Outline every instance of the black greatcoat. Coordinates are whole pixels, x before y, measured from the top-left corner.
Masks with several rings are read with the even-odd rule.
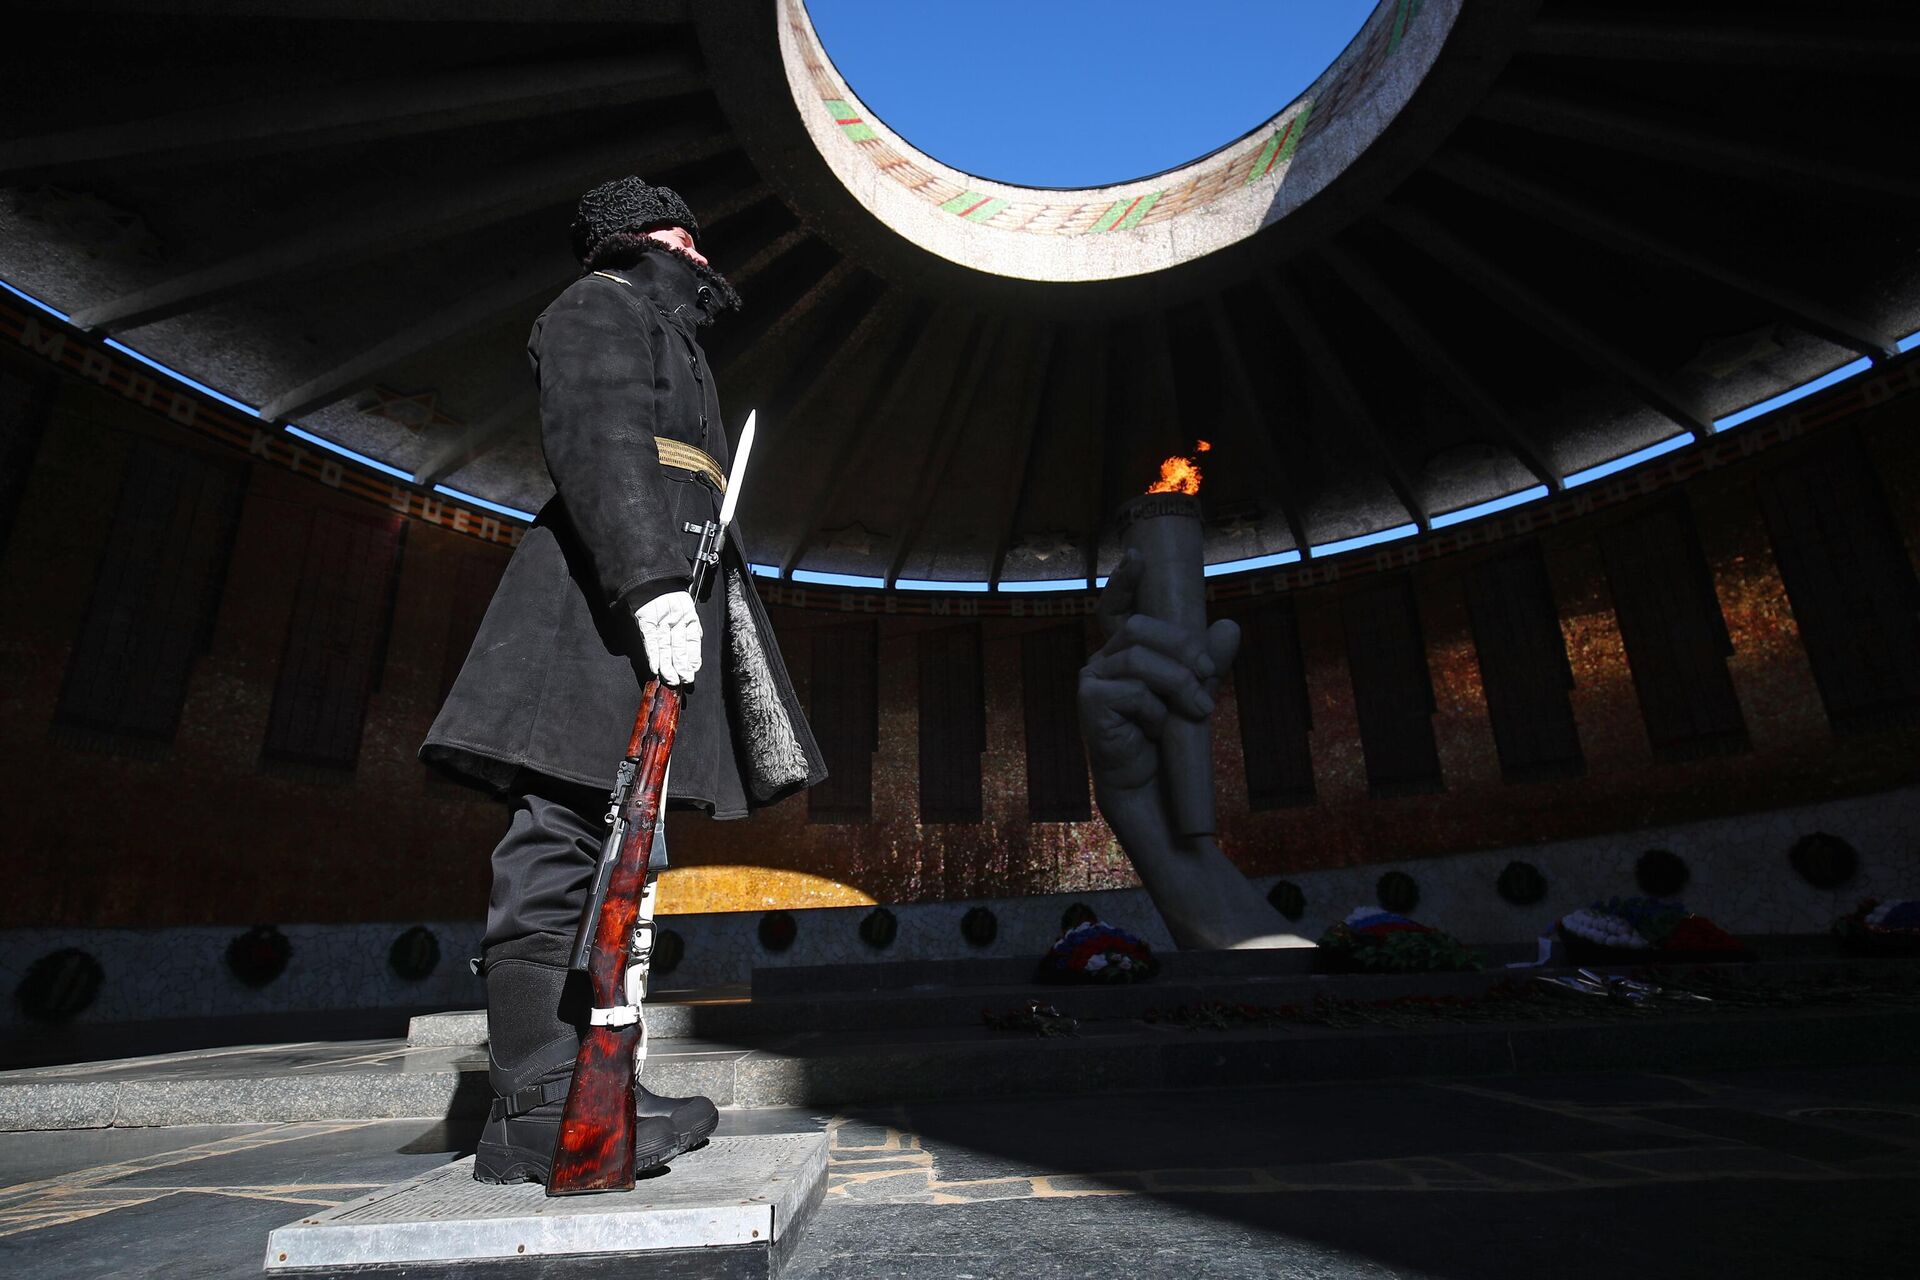
[[[648,668],[632,610],[658,595],[687,588],[702,526],[718,514],[719,492],[696,472],[660,465],[659,438],[702,448],[726,471],[731,459],[710,368],[694,335],[716,304],[689,262],[669,252],[645,252],[634,266],[587,274],[561,294],[536,321],[527,347],[539,388],[542,448],[556,492],[518,547],[485,614],[472,648],[420,752],[422,759],[470,783],[501,792],[537,784],[528,773],[609,790],[630,735]],[[726,818],[736,818],[826,777],[821,754],[798,704],[749,573],[736,526],[711,589],[697,607],[703,633],[701,671],[685,702],[673,754],[669,799]]]

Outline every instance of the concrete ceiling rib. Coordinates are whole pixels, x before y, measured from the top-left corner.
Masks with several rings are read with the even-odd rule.
[[[1033,339],[1034,382],[1020,410],[1014,417],[1014,439],[1008,454],[1017,461],[1010,482],[1003,494],[1003,505],[990,527],[997,535],[988,568],[987,582],[999,586],[1030,493],[1034,457],[1057,371],[1058,349],[1058,327],[1044,322]]]
[[[1527,52],[1541,56],[1636,63],[1683,63],[1754,67],[1805,67],[1884,74],[1909,74],[1920,53],[1920,39],[1846,29],[1842,19],[1822,12],[1822,27],[1713,26],[1701,23],[1625,22],[1543,18],[1528,34]]]
[[[1424,531],[1431,529],[1431,513],[1382,430],[1377,417],[1349,373],[1344,359],[1327,341],[1296,289],[1265,271],[1259,277],[1289,334],[1304,356],[1304,366],[1310,377],[1316,379],[1339,416],[1338,430],[1356,435],[1379,468],[1408,516]]]
[[[649,137],[647,151],[637,156],[630,142],[578,150],[532,164],[518,164],[462,182],[425,181],[397,198],[381,199],[371,190],[361,213],[290,233],[255,250],[236,255],[77,311],[73,321],[82,328],[111,329],[131,328],[193,310],[223,298],[277,281],[353,264],[431,244],[543,209],[570,210],[580,191],[639,166],[650,172],[667,172],[695,160],[712,158],[732,148],[731,134],[698,124],[673,124]]]
[[[456,304],[442,309],[333,364],[320,373],[271,397],[260,409],[261,418],[276,422],[294,419],[338,401],[369,385],[383,372],[440,345],[521,312],[529,322],[550,297],[578,274],[575,265],[567,262],[564,269],[530,270],[463,296]]]
[[[243,110],[227,104],[0,142],[0,174],[28,173],[70,177],[256,156],[351,143],[361,143],[587,109],[620,107],[704,91],[704,76],[684,54],[568,61],[520,68],[479,67],[373,83],[351,81],[249,101]]]
[[[1608,149],[1623,151],[1773,185],[1810,179],[1870,200],[1893,198],[1908,203],[1920,203],[1920,179],[1904,168],[1872,169],[1800,150],[1731,138],[1672,123],[1521,89],[1498,87],[1489,92],[1475,112],[1479,117]]]
[[[1305,558],[1309,547],[1299,489],[1293,473],[1294,462],[1276,442],[1275,431],[1266,401],[1257,392],[1242,351],[1242,340],[1218,298],[1210,298],[1206,304],[1209,326],[1220,355],[1222,369],[1227,381],[1230,400],[1238,404],[1241,418],[1248,426],[1243,438],[1250,441],[1261,455],[1266,476],[1296,550]]]
[[[1433,157],[1431,171],[1479,195],[1630,256],[1649,257],[1717,283],[1774,310],[1785,322],[1877,360],[1895,355],[1895,338],[1875,324],[1773,282],[1767,281],[1697,251],[1681,247],[1665,237],[1630,225],[1580,201],[1558,194],[1495,163],[1451,149]]]
[[[1437,334],[1373,267],[1335,243],[1322,248],[1320,256],[1365,308],[1380,318],[1428,373],[1484,427],[1499,437],[1539,482],[1558,493],[1564,484],[1546,453],[1499,402],[1493,392],[1453,357]]]
[[[896,365],[893,361],[877,362],[870,370],[871,381],[853,420],[818,424],[818,447],[824,445],[832,458],[811,500],[803,506],[804,518],[798,523],[795,541],[782,563],[782,576],[789,576],[812,546],[815,536],[845,494],[857,483],[867,483],[858,466],[884,426],[897,429],[903,407],[911,401],[919,378],[962,327],[954,309],[925,306],[902,326],[904,355]]]
[[[464,427],[416,470],[413,480],[416,485],[431,487],[485,454],[518,430],[536,423],[538,414],[538,395],[531,386],[495,407],[486,417]]]
[[[966,339],[966,348],[955,367],[955,380],[937,417],[934,438],[926,443],[923,460],[900,519],[896,523],[900,529],[885,576],[886,585],[893,588],[926,526],[933,502],[948,476],[969,419],[1002,351],[1008,320],[989,317],[979,322]]]
[[[152,14],[217,18],[269,18],[288,21],[398,23],[464,22],[508,25],[647,24],[679,24],[688,22],[694,0],[544,0],[532,5],[523,0],[27,0],[28,7],[81,14]]]
[[[1515,277],[1434,220],[1405,206],[1387,205],[1378,210],[1379,219],[1415,247],[1470,284],[1525,325],[1535,329],[1584,362],[1619,382],[1648,406],[1673,422],[1697,441],[1713,434],[1706,415],[1663,377],[1563,308]]]

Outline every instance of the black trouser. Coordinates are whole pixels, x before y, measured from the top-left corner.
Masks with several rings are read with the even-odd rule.
[[[492,854],[492,885],[483,946],[488,948],[539,934],[554,934],[573,939],[608,828],[604,819],[608,804],[606,792],[538,778],[512,797],[509,827]],[[649,867],[650,874],[667,866],[664,831],[657,832]]]

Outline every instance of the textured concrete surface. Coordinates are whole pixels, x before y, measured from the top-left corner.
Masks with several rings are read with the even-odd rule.
[[[826,1133],[828,1188],[784,1274],[805,1280],[1056,1278],[1172,1273],[1187,1277],[1440,1278],[1459,1280],[1633,1274],[1688,1280],[1733,1274],[1777,1280],[1841,1272],[1868,1278],[1904,1275],[1911,1205],[1920,1189],[1920,1079],[1903,1065],[1860,1065],[1308,1084],[1210,1093],[1084,1091],[1069,1097],[887,1104],[873,1108],[724,1111],[718,1135]],[[269,1229],[452,1162],[471,1148],[474,1128],[403,1120],[0,1135],[0,1268],[37,1277],[256,1277]],[[563,1277],[594,1273],[577,1265],[531,1261],[517,1275]]]
[[[471,1159],[454,1162],[319,1213],[308,1214],[271,1232],[265,1253],[268,1273],[415,1263],[425,1264],[622,1255],[637,1270],[669,1257],[684,1262],[687,1254],[712,1256],[719,1275],[736,1274],[745,1250],[757,1254],[766,1273],[776,1273],[824,1192],[827,1140],[822,1134],[793,1133],[718,1137],[624,1192],[552,1198],[536,1183],[485,1186],[474,1181]]]
[[[987,988],[768,1001],[768,1028],[753,1027],[753,1005],[720,1006],[737,1021],[731,1033],[659,1039],[651,1046],[644,1079],[659,1094],[704,1093],[722,1106],[863,1105],[878,1101],[1072,1093],[1085,1089],[1241,1088],[1281,1082],[1587,1069],[1706,1069],[1746,1062],[1823,1064],[1882,1061],[1920,1054],[1920,1024],[1912,1017],[1915,962],[1815,959],[1731,966],[1668,978],[1675,986],[1730,983],[1715,1002],[1596,1019],[1591,1006],[1492,990],[1510,974],[1308,977],[1133,989]],[[467,1118],[481,1114],[489,1097],[480,1046],[424,1047],[382,1040],[229,1048],[0,1073],[0,1129],[53,1129],[256,1121],[295,1122],[414,1116]],[[1045,1036],[990,1029],[979,1014],[1017,1012],[1037,997],[1079,1022],[1076,1034]],[[1285,1019],[1212,1025],[1189,1017],[1196,1008],[1232,1009],[1236,1002],[1299,1011]],[[1351,1017],[1306,1017],[1323,999],[1357,1012]],[[1447,1003],[1488,995],[1490,999],[1454,1012]]]

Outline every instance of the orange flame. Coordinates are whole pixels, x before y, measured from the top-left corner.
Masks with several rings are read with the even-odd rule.
[[[1186,495],[1197,495],[1203,479],[1202,470],[1192,457],[1174,456],[1165,459],[1160,466],[1160,478],[1147,488],[1146,493],[1178,493]],[[1196,453],[1210,452],[1211,444],[1203,439],[1196,443]]]

